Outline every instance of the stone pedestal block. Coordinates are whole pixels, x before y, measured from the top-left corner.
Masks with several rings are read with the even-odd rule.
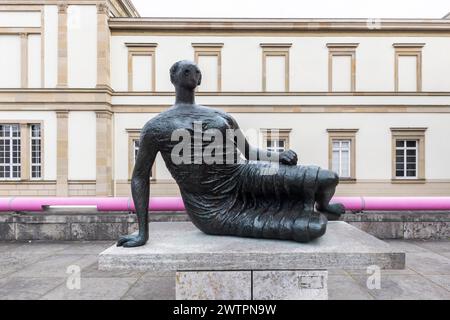
[[[146,245],[135,248],[127,248],[112,246],[99,255],[99,269],[104,270],[132,270],[177,271],[176,285],[177,299],[253,299],[257,300],[272,299],[327,299],[327,269],[362,269],[375,265],[381,269],[403,269],[405,264],[405,253],[394,249],[388,244],[344,222],[329,222],[326,235],[307,244],[290,241],[245,238],[226,236],[215,236],[204,234],[189,222],[160,222],[150,223],[150,237]]]
[[[322,270],[298,270],[286,271],[273,270],[269,271],[180,271],[176,273],[176,299],[179,300],[324,300],[328,299],[327,278],[328,271]]]

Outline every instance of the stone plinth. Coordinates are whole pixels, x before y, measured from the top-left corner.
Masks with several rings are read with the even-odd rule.
[[[403,269],[405,262],[405,253],[394,250],[386,243],[344,222],[337,221],[329,223],[326,234],[320,238],[305,244],[289,241],[257,239],[226,236],[213,236],[202,233],[191,222],[160,222],[150,223],[150,238],[145,246],[134,248],[125,248],[113,246],[101,253],[99,257],[99,269],[104,270],[115,270],[119,269],[138,270],[189,270],[193,271],[208,270],[290,270],[313,269],[362,269],[374,264],[383,269]]]
[[[290,241],[270,240],[224,236],[213,236],[204,234],[189,222],[156,222],[150,224],[150,239],[145,246],[134,248],[125,248],[112,246],[99,255],[99,270],[149,270],[159,271],[176,270],[176,299],[222,299],[227,300],[240,299],[244,300],[249,299],[261,300],[272,299],[327,299],[327,269],[362,269],[375,265],[382,269],[403,269],[405,264],[405,254],[393,249],[386,243],[344,222],[329,222],[326,234],[322,237],[306,244]]]

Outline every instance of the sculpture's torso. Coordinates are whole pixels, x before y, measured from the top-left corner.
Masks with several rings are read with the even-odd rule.
[[[232,135],[226,133],[236,129],[232,118],[226,112],[206,107],[205,106],[175,106],[160,114],[148,122],[143,129],[146,134],[150,134],[154,143],[161,154],[169,171],[179,186],[187,212],[191,216],[192,222],[205,232],[212,232],[217,229],[217,223],[222,226],[218,229],[226,230],[228,223],[231,227],[233,219],[248,219],[252,220],[263,212],[280,213],[292,212],[297,214],[303,210],[303,193],[305,189],[315,188],[317,175],[319,168],[311,166],[287,166],[276,163],[247,161],[242,159]],[[173,133],[177,130],[190,132],[191,138],[194,139],[194,125],[202,124],[201,131],[204,133],[211,129],[221,131],[223,138],[223,146],[224,159],[235,159],[231,162],[225,161],[221,164],[195,163],[194,143],[192,145],[190,164],[175,164],[172,158],[172,152],[179,143],[181,139],[173,139]],[[204,153],[211,141],[202,141],[200,152]],[[275,174],[267,174],[267,170],[276,167]],[[226,148],[227,143],[233,147]]]
[[[169,171],[181,189],[185,189],[192,193],[214,193],[213,182],[223,176],[229,177],[232,173],[239,170],[239,153],[235,143],[230,134],[234,129],[232,120],[227,114],[221,111],[201,106],[189,106],[187,107],[173,107],[150,120],[144,128],[152,135]],[[211,141],[205,138],[195,141],[195,131],[205,136],[212,132],[219,133],[223,137],[222,146],[219,152],[214,153],[214,159],[220,159],[219,163],[206,163],[204,158],[211,154],[206,148],[211,145]],[[176,135],[176,131],[190,134],[190,155],[186,157],[186,154],[179,152],[181,137]],[[183,155],[183,163],[178,163],[171,157]],[[178,151],[174,151],[178,144]]]

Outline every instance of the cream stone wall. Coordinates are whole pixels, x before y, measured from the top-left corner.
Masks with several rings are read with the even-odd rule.
[[[68,5],[67,29],[68,49],[68,86],[76,88],[95,88],[97,79],[97,9],[95,5]]]
[[[12,11],[8,11],[0,12],[0,27],[41,27],[41,16],[39,11],[29,11],[31,12],[23,11],[25,12],[16,11],[10,10]]]
[[[95,112],[75,112],[69,112],[68,125],[68,134],[69,138],[68,143],[68,180],[96,180],[96,116]]]
[[[58,30],[58,9],[56,5],[45,5],[44,8],[44,54],[45,88],[52,88],[56,87],[57,83],[57,72]]]
[[[0,35],[0,71],[0,88],[11,88],[20,87],[21,81],[21,40],[19,35]]]
[[[111,41],[111,54],[112,88],[118,91],[127,91],[127,49],[124,42],[149,43],[157,43],[156,54],[156,91],[171,91],[172,87],[169,80],[168,71],[174,61],[185,59],[194,60],[194,50],[191,43],[212,43],[223,42],[222,55],[222,91],[261,91],[262,75],[262,50],[259,43],[292,43],[290,50],[290,91],[328,91],[328,52],[327,43],[360,43],[356,49],[356,91],[394,91],[394,43],[425,43],[423,50],[423,91],[450,91],[450,78],[446,75],[450,73],[450,60],[446,58],[444,53],[450,51],[450,42],[447,37],[284,37],[253,37],[245,36],[239,37],[229,36],[225,37],[197,36],[127,36],[113,35]]]
[[[32,34],[28,36],[28,55],[27,59],[28,67],[27,69],[28,85],[29,88],[41,88],[42,84],[41,67],[42,67],[41,60],[41,35]]]

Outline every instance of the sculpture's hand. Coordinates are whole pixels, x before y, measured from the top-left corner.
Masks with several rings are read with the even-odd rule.
[[[117,243],[117,246],[130,247],[135,247],[144,245],[147,241],[148,240],[148,236],[134,235],[126,235],[128,236],[124,236],[120,237]]]
[[[280,155],[279,162],[283,164],[290,165],[296,165],[298,160],[297,154],[293,151],[291,150],[287,150],[280,153]]]

